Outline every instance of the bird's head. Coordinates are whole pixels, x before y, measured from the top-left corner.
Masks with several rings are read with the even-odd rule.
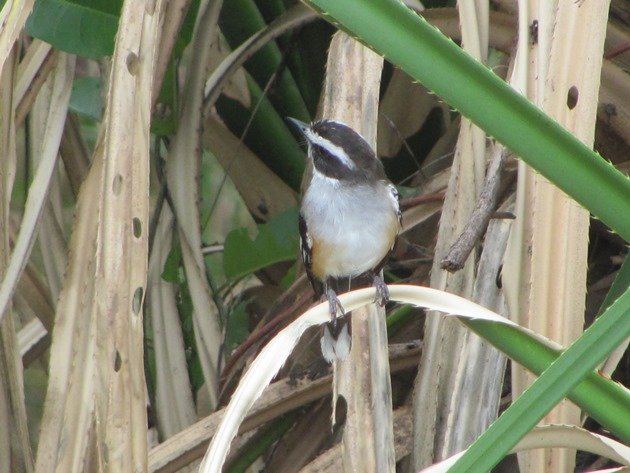
[[[381,163],[368,143],[361,135],[345,124],[334,120],[321,120],[308,124],[292,118],[286,119],[303,135],[308,146],[308,156],[312,160],[315,172],[319,173],[328,178],[344,182],[362,184],[378,181],[386,177]]]

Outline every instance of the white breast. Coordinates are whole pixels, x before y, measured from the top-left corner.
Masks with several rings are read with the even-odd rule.
[[[312,181],[303,198],[302,213],[307,224],[309,236],[315,241],[331,249],[322,256],[326,260],[320,263],[326,269],[325,277],[342,277],[355,276],[375,268],[391,249],[398,231],[398,203],[390,188],[391,184],[386,181],[379,181],[376,187],[368,187],[364,185],[348,185],[315,172]]]

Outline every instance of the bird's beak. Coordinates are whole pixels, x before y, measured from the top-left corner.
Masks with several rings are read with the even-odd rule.
[[[301,121],[291,117],[286,117],[286,121],[296,129],[303,135],[305,135],[306,131],[309,127],[309,125]]]

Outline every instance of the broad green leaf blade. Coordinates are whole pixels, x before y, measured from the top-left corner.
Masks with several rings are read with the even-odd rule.
[[[235,348],[245,341],[250,333],[249,328],[249,315],[247,311],[247,301],[241,301],[232,308],[226,321],[224,349],[228,355],[232,353]]]
[[[97,58],[113,54],[114,40],[118,27],[121,4],[121,0],[101,1],[38,0],[26,24],[27,33],[49,43],[59,50],[91,58]]]
[[[227,277],[235,279],[245,276],[276,262],[295,260],[298,247],[297,226],[297,208],[292,208],[272,219],[267,223],[258,226],[258,234],[253,241],[245,228],[235,229],[228,234],[224,246],[224,268]]]
[[[605,311],[614,301],[630,288],[630,256],[627,254],[621,267],[618,272],[618,273],[599,310],[598,315]]]
[[[305,154],[294,138],[283,116],[279,114],[273,106],[263,90],[248,76],[248,84],[252,100],[252,106],[248,108],[243,107],[240,103],[225,96],[221,96],[216,104],[218,111],[227,126],[237,134],[236,130],[248,130],[243,139],[246,145],[262,159],[264,163],[284,181],[295,190],[299,190],[305,164]]]
[[[260,87],[264,88],[270,79],[277,75],[274,80],[274,93],[270,94],[270,98],[279,114],[283,116],[292,116],[304,120],[309,120],[310,116],[296,83],[292,76],[290,71],[283,66],[283,53],[274,41],[270,42],[247,61],[247,69]],[[231,0],[229,6],[222,9],[220,19],[221,30],[231,47],[235,49],[250,37],[267,26],[254,0]]]
[[[619,437],[630,437],[630,424],[624,417],[630,403],[630,392],[621,385],[607,378],[592,369],[582,380],[567,396],[590,416],[605,428]],[[508,356],[535,374],[540,375],[563,353],[559,350],[548,346],[524,332],[513,327],[490,323],[480,320],[462,320],[463,323]]]
[[[555,361],[551,365],[489,428],[468,450],[452,468],[450,472],[490,471],[525,434],[570,391],[618,345],[630,335],[630,290],[628,290],[618,299]],[[616,432],[625,443],[630,442],[630,403],[626,403],[626,413],[622,413],[621,420],[626,426],[623,432]]]
[[[339,25],[346,31],[404,70],[506,146],[618,233],[626,240],[630,241],[630,182],[610,164],[587,147],[489,70],[464,52],[453,42],[415,13],[396,0],[305,0],[308,4],[320,11],[324,18]]]
[[[70,100],[69,108],[74,112],[100,122],[103,112],[103,106],[101,94],[100,79],[96,77],[79,77],[74,80]]]

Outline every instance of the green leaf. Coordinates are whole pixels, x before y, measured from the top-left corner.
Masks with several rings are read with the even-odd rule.
[[[283,54],[278,47],[275,41],[271,41],[247,61],[246,67],[261,88],[274,76],[274,92],[270,94],[270,98],[279,114],[283,116],[291,116],[306,121],[310,119],[307,107],[293,78],[290,71],[283,66]],[[267,25],[253,0],[230,0],[230,6],[222,9],[219,22],[222,32],[233,49]]]
[[[226,355],[228,355],[237,347],[244,342],[249,334],[249,318],[246,310],[247,302],[241,301],[231,310],[226,324],[225,347]]]
[[[100,79],[96,77],[80,77],[75,79],[73,83],[69,106],[71,110],[81,115],[95,120],[100,121],[103,113],[103,106],[101,94],[101,87]]]
[[[237,101],[222,95],[215,105],[226,125],[238,135],[238,130],[249,130],[242,140],[250,149],[260,156],[264,163],[284,181],[294,189],[299,190],[302,177],[305,166],[305,153],[296,141],[283,116],[278,113],[269,100],[266,93],[252,80],[248,77],[248,83],[252,101],[251,109],[246,109]]]
[[[224,246],[224,267],[227,278],[237,279],[277,262],[295,260],[298,249],[298,208],[292,208],[275,217],[265,224],[258,225],[258,235],[252,240],[245,228],[239,228],[232,231],[227,235]]]
[[[159,95],[158,102],[163,105],[165,110],[160,113],[153,114],[151,122],[151,133],[160,136],[168,136],[174,134],[177,128],[178,105],[177,100],[176,65],[176,61],[171,60],[167,67],[164,75],[161,89]]]
[[[103,0],[75,0],[71,1],[63,0],[38,0],[35,5],[26,23],[26,30],[28,34],[49,43],[59,50],[85,57],[96,58],[113,54],[115,36],[117,31],[122,1],[118,0],[107,1]]]
[[[186,46],[190,43],[200,4],[200,0],[191,0],[185,17],[182,24],[178,35],[177,36],[173,51],[173,57],[180,58]]]
[[[625,435],[630,437],[630,425],[626,420],[630,398],[628,391],[621,385],[600,375],[595,371],[590,371],[583,379],[568,395],[571,400],[605,428],[619,436]],[[562,352],[551,348],[535,338],[511,326],[491,323],[483,320],[461,320],[464,324],[504,353],[536,375],[540,375],[551,366],[553,362],[559,358]]]
[[[601,306],[598,312],[598,315],[602,314],[614,301],[630,288],[630,256],[627,254],[621,267],[618,272],[616,277]]]
[[[573,343],[544,372],[488,429],[451,468],[450,472],[489,471],[529,430],[564,397],[617,346],[630,335],[630,290],[628,290],[619,298]],[[622,429],[615,432],[625,442],[630,442],[630,403],[626,403],[626,409],[620,420]],[[609,401],[604,398],[598,400],[603,403]]]
[[[172,283],[179,283],[180,279],[179,274],[180,276],[181,258],[182,260],[181,247],[177,244],[175,244],[170,251],[165,262],[161,277],[164,281]]]

